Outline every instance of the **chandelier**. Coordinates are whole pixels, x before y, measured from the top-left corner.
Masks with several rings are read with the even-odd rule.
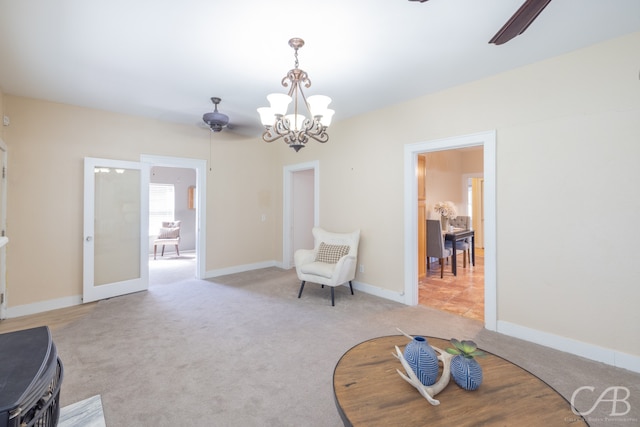
[[[314,95],[306,98],[302,86],[309,88],[312,84],[306,72],[298,68],[298,49],[304,45],[304,41],[300,38],[293,38],[289,40],[289,45],[295,50],[295,68],[289,71],[282,81],[283,87],[290,87],[288,94],[274,93],[267,96],[271,107],[262,107],[257,109],[262,123],[266,129],[262,136],[263,140],[270,143],[281,138],[292,148],[297,152],[306,145],[310,138],[322,143],[328,142],[329,137],[326,131],[335,111],[327,108],[332,99],[323,95]],[[293,100],[293,114],[287,114],[289,105]],[[308,119],[304,114],[304,110],[310,115]]]

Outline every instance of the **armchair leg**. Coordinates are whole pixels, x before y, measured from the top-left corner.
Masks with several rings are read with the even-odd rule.
[[[301,286],[299,292],[298,298],[300,298],[304,288],[305,282],[306,281],[302,281],[301,284]]]
[[[443,278],[444,264],[442,257],[440,260],[441,272],[441,279]]]
[[[179,252],[178,245],[175,245],[177,256],[180,256]]]
[[[162,245],[161,257],[162,256],[164,256],[165,245]]]
[[[334,288],[332,285],[331,290],[331,300],[332,306],[335,306],[334,299]]]
[[[154,260],[156,260],[157,246],[158,245],[154,245]]]
[[[354,296],[353,286],[352,288],[352,283],[350,280],[349,283],[352,296],[353,294]]]

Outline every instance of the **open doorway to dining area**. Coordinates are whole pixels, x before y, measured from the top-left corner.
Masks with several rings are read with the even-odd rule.
[[[418,155],[417,169],[418,207],[418,304],[424,305],[484,322],[485,306],[484,245],[484,207],[483,146],[475,146],[456,149],[427,152]]]

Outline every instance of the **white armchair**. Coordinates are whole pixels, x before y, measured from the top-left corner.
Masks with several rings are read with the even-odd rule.
[[[312,231],[314,238],[314,249],[300,249],[295,252],[294,257],[297,274],[301,282],[298,298],[300,298],[307,281],[331,287],[331,303],[334,307],[334,288],[348,282],[353,296],[352,281],[355,277],[357,262],[357,254],[360,234],[360,230],[349,233],[334,233],[315,226]]]
[[[161,256],[164,256],[165,245],[174,245],[177,255],[180,256],[179,251],[180,231],[180,227],[181,221],[172,221],[168,222],[162,222],[162,226],[159,232],[158,236],[154,241],[154,260],[156,259],[157,247],[158,245],[162,245],[162,249]]]

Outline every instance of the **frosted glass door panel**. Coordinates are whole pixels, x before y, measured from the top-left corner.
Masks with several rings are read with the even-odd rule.
[[[85,158],[85,212],[83,301],[88,302],[147,289],[148,285],[148,192],[149,170],[147,165],[142,163],[103,159]]]
[[[98,286],[116,282],[140,278],[141,274],[140,263],[140,223],[141,199],[139,184],[140,180],[140,171],[132,169],[112,169],[104,167],[95,167],[95,186],[94,271],[94,285]]]

